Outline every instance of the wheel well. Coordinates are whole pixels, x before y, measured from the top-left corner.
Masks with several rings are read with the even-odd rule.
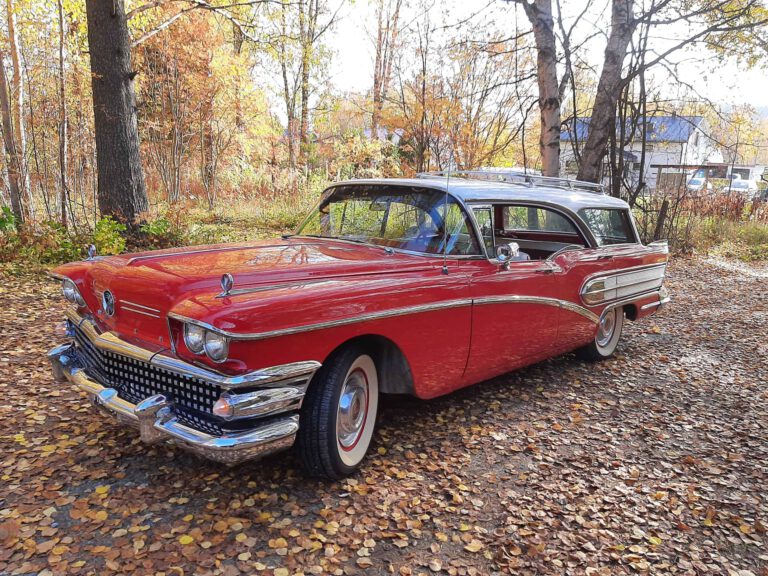
[[[624,309],[625,317],[629,320],[633,321],[637,319],[638,313],[638,307],[634,304],[627,304],[623,307]]]
[[[408,361],[398,346],[388,338],[378,335],[363,335],[349,340],[335,348],[328,356],[327,361],[333,357],[337,351],[349,345],[355,344],[363,346],[373,357],[377,368],[380,381],[379,386],[379,392],[393,394],[414,394],[413,376]]]

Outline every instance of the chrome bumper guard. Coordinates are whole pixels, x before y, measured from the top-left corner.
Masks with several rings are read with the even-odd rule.
[[[670,297],[666,288],[662,286],[658,292],[658,300],[646,304],[641,307],[643,311],[651,309],[655,309],[656,312],[660,310],[671,301],[671,297]]]
[[[116,417],[118,421],[139,429],[141,440],[149,444],[167,440],[203,457],[229,465],[233,465],[286,449],[294,444],[299,425],[299,415],[295,412],[273,418],[250,429],[215,436],[185,425],[175,417],[172,403],[162,394],[153,395],[136,404],[119,397],[117,389],[104,386],[87,374],[79,364],[74,344],[64,344],[51,350],[48,354],[54,377],[59,382],[70,382],[89,396],[96,407]],[[249,374],[245,379],[251,381],[269,381],[269,389],[240,395],[245,401],[243,413],[248,413],[265,415],[299,408],[307,385],[320,364],[316,362],[306,362],[303,378],[298,378],[296,364],[270,368]],[[270,392],[290,396],[292,402],[279,402]],[[263,396],[261,407],[253,398],[260,392]],[[303,386],[296,386],[298,379],[304,380]],[[279,377],[281,372],[285,374],[284,380]],[[284,381],[287,386],[280,386]]]

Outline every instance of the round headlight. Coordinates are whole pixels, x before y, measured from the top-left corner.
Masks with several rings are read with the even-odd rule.
[[[206,353],[210,359],[216,362],[222,362],[227,359],[228,352],[229,340],[227,337],[212,331],[207,331],[205,334],[205,343],[204,347]]]
[[[194,324],[184,324],[184,339],[186,347],[194,354],[199,354],[203,353],[205,344],[205,329]]]
[[[77,298],[79,293],[73,281],[66,278],[62,283],[62,291],[65,299],[69,302],[73,304],[77,303]]]

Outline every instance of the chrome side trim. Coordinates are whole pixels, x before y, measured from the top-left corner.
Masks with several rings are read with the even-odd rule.
[[[261,457],[290,447],[294,443],[299,426],[299,414],[291,414],[244,431],[214,436],[182,424],[174,415],[172,405],[165,396],[159,394],[150,397],[135,405],[119,397],[117,390],[105,387],[91,378],[67,356],[70,346],[56,348],[49,352],[49,358],[55,375],[60,375],[86,393],[97,407],[116,417],[120,421],[139,429],[142,442],[151,443],[168,440],[189,451],[209,459],[229,465],[234,465],[244,461]]]
[[[596,324],[599,322],[599,316],[587,309],[583,307],[568,301],[552,298],[544,297],[509,295],[507,296],[491,296],[475,299],[474,304],[479,305],[506,303],[525,303],[547,305],[567,310],[581,315]]]
[[[121,305],[120,309],[124,311],[132,312],[138,314],[158,319],[162,318],[160,315],[146,311],[137,309],[127,306]]]
[[[364,322],[435,311],[444,309],[478,305],[505,303],[527,303],[549,305],[573,311],[596,323],[599,317],[586,309],[572,302],[550,298],[532,296],[510,295],[502,295],[471,299],[458,299],[373,312],[347,318],[281,329],[255,333],[239,333],[220,329],[210,324],[174,313],[169,313],[168,316],[178,321],[194,324],[236,340],[258,340],[331,328]]]
[[[122,299],[118,301],[118,303],[135,308],[139,308],[156,314],[160,314],[161,312],[160,310],[130,301]]]
[[[449,308],[469,306],[473,303],[472,299],[457,299],[368,313],[347,318],[257,333],[238,333],[219,329],[210,324],[170,312],[168,316],[182,322],[192,323],[231,338],[241,340],[258,340],[280,336],[284,336],[323,329],[331,328],[369,321],[427,312]]]

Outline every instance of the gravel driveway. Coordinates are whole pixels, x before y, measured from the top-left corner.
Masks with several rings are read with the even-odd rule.
[[[53,383],[43,355],[56,341],[52,328],[64,309],[56,286],[40,279],[3,277],[0,299],[3,332],[0,344],[0,545],[0,574],[311,574],[723,574],[768,576],[768,283],[764,270],[715,261],[675,259],[667,281],[674,303],[660,315],[627,327],[616,359],[589,365],[566,355],[434,401],[388,398],[372,451],[361,473],[344,482],[329,483],[303,479],[290,453],[228,470],[168,447],[141,445],[136,434],[95,413],[75,390]]]

